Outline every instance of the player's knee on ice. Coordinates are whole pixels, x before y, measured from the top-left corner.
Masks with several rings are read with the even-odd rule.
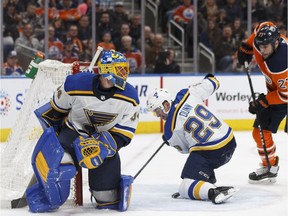
[[[96,203],[96,208],[101,209],[113,209],[121,211],[126,211],[130,205],[130,201],[132,189],[133,177],[131,176],[126,175],[122,175],[121,178],[120,184],[120,188],[118,189],[102,191],[95,191],[91,190],[91,200],[93,204],[93,198],[95,199]]]

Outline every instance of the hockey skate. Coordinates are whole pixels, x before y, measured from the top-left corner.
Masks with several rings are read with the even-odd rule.
[[[239,190],[234,188],[235,187],[224,186],[222,187],[213,188],[209,189],[208,194],[208,198],[215,204],[220,204],[224,202],[228,199]]]
[[[276,158],[276,164],[273,166],[271,166],[270,171],[267,166],[264,166],[256,170],[256,171],[249,174],[249,181],[247,182],[254,184],[266,184],[275,183],[279,168],[278,164],[279,160],[278,155]]]

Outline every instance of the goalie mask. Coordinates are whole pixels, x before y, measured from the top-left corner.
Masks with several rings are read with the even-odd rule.
[[[104,50],[102,53],[100,60],[98,62],[98,66],[99,74],[103,77],[113,82],[115,87],[119,88],[119,89],[123,90],[125,89],[126,81],[128,77],[130,71],[129,70],[129,63],[128,63],[126,58],[122,53],[111,50],[110,51]]]
[[[157,88],[152,91],[152,93],[148,96],[147,103],[147,107],[148,111],[151,111],[155,113],[155,115],[158,109],[162,110],[166,115],[169,111],[169,110],[165,112],[165,110],[163,104],[166,101],[170,103],[170,107],[171,106],[173,101],[172,100],[171,96],[167,89],[157,89]]]

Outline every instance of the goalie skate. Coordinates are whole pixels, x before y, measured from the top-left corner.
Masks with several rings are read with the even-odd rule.
[[[228,199],[234,195],[239,189],[235,189],[234,187],[230,187],[225,186],[221,187],[213,188],[209,189],[208,196],[211,201],[215,204],[219,204],[223,203]]]
[[[264,166],[256,170],[256,171],[249,174],[249,180],[248,182],[252,184],[271,184],[276,182],[276,178],[278,173],[279,168],[278,163],[279,159],[280,158],[276,157],[276,164],[269,169],[268,167],[264,167]]]

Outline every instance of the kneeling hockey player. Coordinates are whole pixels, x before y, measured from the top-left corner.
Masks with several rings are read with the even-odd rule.
[[[129,204],[133,176],[121,175],[121,165],[118,151],[129,144],[134,135],[139,120],[139,100],[136,89],[126,81],[129,74],[129,65],[124,55],[118,52],[112,51],[103,51],[98,62],[99,75],[86,72],[68,76],[65,81],[55,92],[51,101],[35,111],[44,129],[43,133],[35,147],[32,158],[32,165],[38,183],[27,189],[26,196],[30,210],[34,212],[44,212],[56,210],[67,200],[70,190],[70,181],[75,175],[79,167],[87,168],[89,185],[92,202],[100,209],[113,209],[126,212]]]
[[[175,197],[180,196],[184,198],[195,200],[210,200],[216,204],[222,203],[232,196],[238,190],[231,186],[215,187],[216,179],[214,170],[229,162],[233,154],[236,147],[236,142],[232,130],[227,124],[212,113],[204,103],[205,100],[218,89],[219,85],[218,81],[212,74],[208,74],[202,82],[182,90],[177,93],[176,97],[173,101],[167,89],[156,89],[148,96],[147,105],[148,110],[154,112],[156,116],[166,121],[165,121],[163,140],[170,146],[174,147],[182,153],[189,155],[182,171],[181,177],[183,180],[179,188],[179,193],[172,194]]]

